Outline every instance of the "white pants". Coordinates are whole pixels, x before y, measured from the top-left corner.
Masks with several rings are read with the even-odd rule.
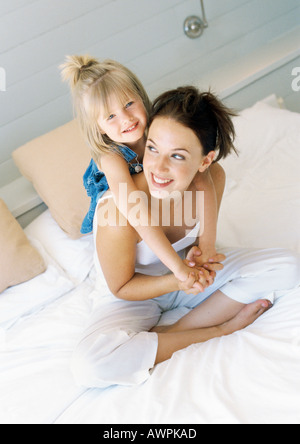
[[[228,257],[224,263],[224,269],[218,272],[214,284],[196,296],[187,294],[181,291],[167,294],[152,300],[132,302],[117,299],[111,294],[103,297],[93,313],[89,328],[85,331],[84,336],[74,352],[71,365],[71,369],[78,384],[87,387],[105,387],[116,384],[123,385],[132,385],[139,384],[147,380],[154,365],[157,353],[158,337],[156,333],[150,333],[149,330],[158,324],[163,325],[173,324],[219,289],[228,297],[241,303],[248,304],[259,299],[268,299],[273,302],[287,290],[294,288],[300,284],[300,259],[292,253],[279,249],[258,250],[240,249],[224,249],[220,251]]]

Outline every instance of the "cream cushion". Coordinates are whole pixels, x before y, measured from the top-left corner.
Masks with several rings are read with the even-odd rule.
[[[90,151],[88,147],[85,143],[76,120],[74,120],[54,130],[31,141],[13,152],[13,158],[20,171],[33,185],[39,195],[48,207],[53,217],[61,228],[73,239],[81,237],[80,230],[82,222],[89,208],[90,200],[86,193],[83,183],[83,175],[90,162]]]
[[[0,294],[9,287],[22,283],[29,280],[45,271],[46,267],[43,259],[40,254],[30,243],[27,237],[19,224],[10,212],[4,201],[0,199]]]

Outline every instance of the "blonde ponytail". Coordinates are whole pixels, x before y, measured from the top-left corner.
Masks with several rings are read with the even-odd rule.
[[[84,81],[85,74],[87,69],[93,66],[98,64],[98,61],[88,55],[74,55],[72,56],[67,56],[64,64],[60,65],[62,80],[64,81],[68,81],[72,90],[75,88],[79,80],[81,80],[81,76],[83,77],[82,80]]]

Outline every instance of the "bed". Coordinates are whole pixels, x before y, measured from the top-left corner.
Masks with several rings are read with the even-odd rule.
[[[92,309],[95,296],[92,235],[77,237],[81,214],[68,207],[69,222],[61,213],[70,202],[69,194],[55,209],[53,202],[35,175],[24,163],[26,156],[33,159],[28,153],[40,146],[58,144],[74,131],[74,121],[46,137],[24,147],[16,155],[15,160],[24,175],[32,181],[48,208],[22,231],[23,241],[38,254],[41,268],[24,282],[9,285],[0,295],[0,422],[4,424],[30,423],[55,424],[232,424],[300,423],[300,288],[294,288],[279,299],[271,310],[246,329],[227,337],[214,339],[206,343],[194,345],[173,355],[172,359],[155,367],[149,380],[140,386],[126,387],[113,386],[107,389],[86,389],[76,386],[69,368],[71,354],[85,327]],[[300,148],[300,115],[259,101],[253,107],[245,109],[235,120],[239,157],[232,156],[223,162],[227,175],[227,183],[219,219],[218,242],[219,246],[274,247],[288,248],[300,254],[300,184],[299,180]],[[86,198],[74,184],[78,207],[83,214],[86,209]],[[82,169],[88,165],[86,153],[76,157]],[[71,136],[70,147],[79,142],[78,137]],[[60,195],[64,193],[63,185],[59,183]]]

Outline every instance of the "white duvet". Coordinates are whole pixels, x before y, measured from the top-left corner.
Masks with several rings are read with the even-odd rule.
[[[229,336],[192,346],[175,354],[171,360],[157,366],[147,382],[137,387],[112,387],[105,390],[95,389],[85,390],[75,385],[69,368],[70,356],[85,326],[92,308],[94,294],[93,242],[91,236],[75,241],[68,239],[47,211],[26,228],[26,233],[43,255],[49,265],[45,273],[26,283],[9,289],[0,295],[0,423],[64,423],[139,424],[266,423],[300,423],[300,288],[295,289],[279,299],[272,309],[246,329]],[[239,159],[232,157],[224,162],[228,179],[219,222],[219,243],[226,246],[283,247],[292,249],[300,254],[300,186],[298,169],[300,164],[300,115],[259,104],[244,112],[235,122],[238,134]]]

